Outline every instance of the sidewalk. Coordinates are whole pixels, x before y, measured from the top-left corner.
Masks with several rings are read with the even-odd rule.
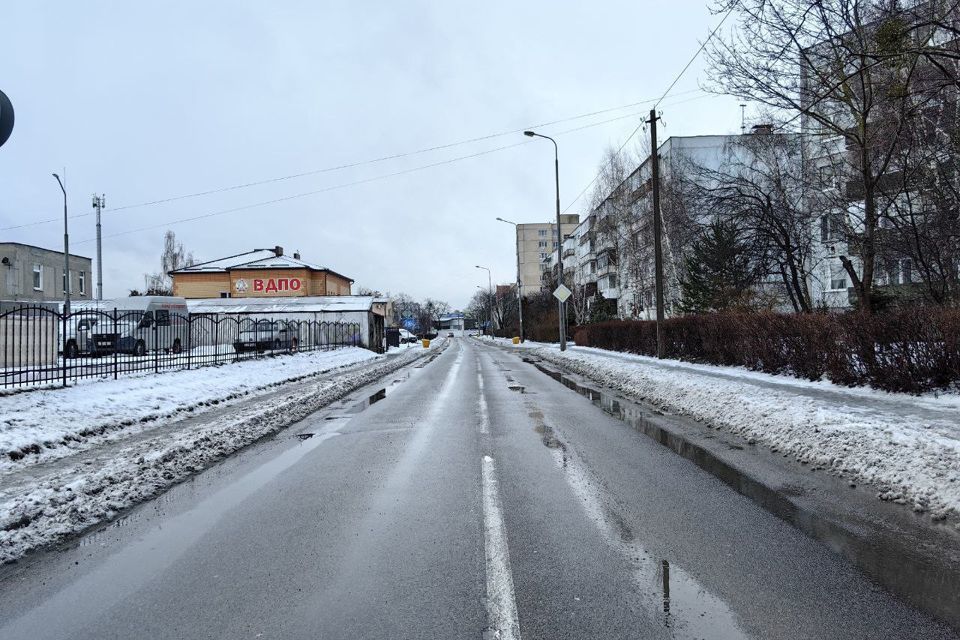
[[[695,364],[575,346],[561,353],[556,345],[528,343],[522,346],[525,351],[635,399],[658,407],[666,413],[684,416],[795,460],[813,470],[828,472],[856,484],[865,483],[875,488],[879,499],[907,505],[918,513],[928,513],[934,522],[946,520],[960,528],[960,396],[954,394],[913,396],[765,374],[737,368]]]

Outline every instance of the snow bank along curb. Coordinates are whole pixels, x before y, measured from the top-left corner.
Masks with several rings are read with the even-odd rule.
[[[960,411],[954,410],[952,399],[944,399],[942,408],[935,409],[910,396],[882,392],[860,390],[846,399],[843,387],[832,393],[789,384],[757,386],[757,379],[725,377],[702,374],[695,369],[665,365],[649,358],[611,354],[580,348],[562,353],[552,348],[534,348],[529,353],[616,390],[627,396],[693,419],[713,429],[733,434],[818,470],[878,488],[877,498],[911,506],[916,513],[929,513],[934,521],[949,519],[956,523],[960,514]]]
[[[67,456],[114,438],[126,437],[133,433],[154,428],[163,421],[200,413],[252,396],[262,394],[283,384],[315,377],[336,369],[369,361],[378,357],[375,353],[358,347],[330,351],[320,351],[280,356],[196,369],[144,374],[114,379],[90,380],[65,388],[41,389],[0,397],[0,472]]]
[[[633,404],[628,397],[600,390],[599,385],[591,385],[592,377],[562,372],[568,367],[545,366],[541,361],[527,359],[528,355],[543,356],[531,349],[520,354],[539,369],[568,387],[590,398],[604,409],[653,439],[693,462],[761,506],[842,555],[886,588],[916,606],[960,629],[960,535],[953,528],[934,524],[900,508],[873,500],[868,496],[851,499],[843,494],[846,486],[831,476],[812,474],[789,463],[795,470],[785,469],[782,457],[730,444],[688,418],[668,416],[656,409]],[[542,358],[552,363],[563,358]]]
[[[116,516],[120,511],[159,494],[175,483],[250,444],[298,421],[342,397],[427,355],[435,355],[447,345],[441,344],[439,350],[412,350],[395,357],[377,360],[368,366],[296,387],[294,391],[279,395],[265,407],[243,413],[241,417],[229,415],[183,429],[159,429],[156,436],[124,447],[99,466],[69,465],[63,470],[44,477],[26,491],[0,499],[0,564],[16,560],[31,550],[52,544]]]

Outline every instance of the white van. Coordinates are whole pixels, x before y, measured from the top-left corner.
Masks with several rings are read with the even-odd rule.
[[[185,299],[181,297],[165,296],[136,296],[113,301],[115,306],[107,311],[112,315],[114,307],[117,311],[116,321],[104,319],[96,323],[93,328],[93,347],[97,354],[111,353],[115,351],[140,356],[152,351],[179,353],[189,345],[189,315]]]

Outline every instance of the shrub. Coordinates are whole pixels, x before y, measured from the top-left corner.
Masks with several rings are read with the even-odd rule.
[[[837,314],[722,313],[684,316],[670,319],[664,323],[666,357],[688,361],[727,366],[740,366],[767,373],[791,375],[810,380],[828,379],[838,384],[853,386],[870,386],[881,390],[916,393],[936,389],[960,388],[960,311],[927,308],[872,315],[856,312]],[[609,321],[576,327],[573,332],[576,344],[652,356],[656,355],[656,330],[654,321]]]

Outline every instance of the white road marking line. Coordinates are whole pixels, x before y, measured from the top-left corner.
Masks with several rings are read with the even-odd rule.
[[[502,514],[494,461],[491,457],[484,455],[482,463],[482,484],[486,571],[488,625],[493,637],[502,640],[517,640],[521,639],[505,526]]]
[[[480,416],[480,434],[489,434],[489,415],[487,403],[484,393],[484,386],[482,374],[478,369],[477,377],[479,388],[479,402],[478,400]]]

